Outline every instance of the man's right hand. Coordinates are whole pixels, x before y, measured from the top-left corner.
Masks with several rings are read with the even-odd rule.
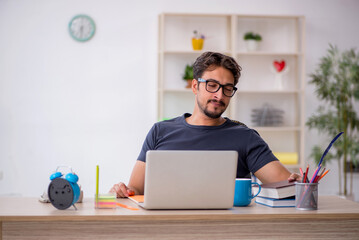
[[[126,186],[124,183],[120,182],[120,183],[114,185],[110,190],[110,192],[115,193],[116,193],[117,198],[122,198],[132,196],[135,194],[135,191]]]

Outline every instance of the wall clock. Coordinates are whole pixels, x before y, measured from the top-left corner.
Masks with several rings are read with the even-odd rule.
[[[87,41],[91,39],[95,33],[95,24],[93,20],[89,16],[85,15],[75,15],[77,16],[73,17],[69,23],[69,32],[72,38],[78,41],[83,42]]]

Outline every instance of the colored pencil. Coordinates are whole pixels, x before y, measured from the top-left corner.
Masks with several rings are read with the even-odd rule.
[[[307,181],[307,177],[309,169],[309,165],[308,163],[306,170],[303,182],[305,183]]]
[[[319,181],[320,180],[329,172],[329,168],[328,170],[324,172],[324,174],[320,177]]]
[[[319,165],[316,170],[312,177],[311,181],[309,182],[312,183],[313,183],[321,167],[321,165]]]
[[[304,174],[302,169],[300,166],[299,171],[300,169],[300,173],[302,177],[302,183],[304,183]]]
[[[97,165],[96,168],[96,202],[98,201],[99,187],[99,165]]]
[[[322,167],[321,173],[317,176],[321,177],[325,171],[326,170],[325,166],[323,169]]]

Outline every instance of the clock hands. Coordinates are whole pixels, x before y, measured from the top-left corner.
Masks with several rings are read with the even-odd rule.
[[[83,33],[83,27],[84,29],[83,25],[81,25],[80,30],[80,36],[82,39],[84,34]]]
[[[95,25],[92,19],[89,17],[85,15],[76,15],[71,21],[69,25],[69,30],[71,35],[75,40],[82,41],[86,41],[90,39],[94,35],[95,29]]]

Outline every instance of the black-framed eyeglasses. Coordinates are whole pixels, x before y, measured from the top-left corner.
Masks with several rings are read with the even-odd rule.
[[[216,92],[221,88],[224,95],[228,97],[232,97],[235,93],[237,90],[237,88],[230,84],[224,85],[221,84],[216,80],[211,79],[205,80],[201,78],[197,78],[198,82],[201,82],[206,83],[206,90],[211,93],[215,93]]]

